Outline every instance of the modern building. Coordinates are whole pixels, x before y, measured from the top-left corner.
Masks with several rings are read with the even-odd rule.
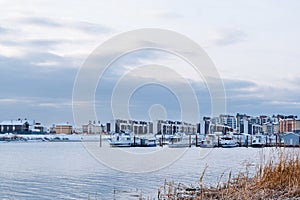
[[[220,124],[224,125],[233,130],[237,130],[237,120],[235,116],[221,114],[219,117],[220,118],[219,122],[220,120]]]
[[[240,122],[239,125],[239,132],[241,133],[245,133],[249,134],[249,123],[247,119],[242,119],[238,122]]]
[[[146,134],[153,133],[153,126],[152,122],[141,121],[131,120],[117,119],[111,121],[110,126],[111,132],[130,132],[136,134],[136,135],[141,134]]]
[[[209,117],[203,117],[204,125],[204,134],[206,135],[210,133],[210,128],[211,120],[210,122],[211,118]]]
[[[273,123],[271,122],[265,122],[262,126],[262,132],[265,134],[274,134],[274,127],[275,127]]]
[[[249,116],[245,114],[243,114],[237,113],[236,117],[237,123],[237,132],[240,133],[248,133],[248,121],[250,117],[251,116]]]
[[[279,128],[280,130],[279,125],[279,123],[277,122],[275,122],[273,123],[274,127],[274,134],[278,134],[279,132]]]
[[[294,132],[296,129],[296,120],[292,118],[287,118],[283,119],[280,119],[279,122],[279,129],[280,133],[290,132]]]
[[[192,134],[196,134],[197,130],[197,125],[186,122],[179,121],[163,120],[155,120],[153,124],[153,133],[156,134],[172,134],[179,133]]]

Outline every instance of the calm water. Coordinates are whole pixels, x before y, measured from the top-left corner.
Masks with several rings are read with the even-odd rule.
[[[1,155],[0,166],[0,199],[91,199],[127,199],[126,193],[119,192],[138,189],[142,191],[143,197],[156,197],[157,189],[163,184],[165,179],[169,181],[173,180],[183,182],[187,184],[196,184],[206,164],[208,167],[204,181],[207,183],[215,183],[223,172],[236,171],[244,169],[246,164],[250,163],[254,166],[259,163],[263,152],[271,149],[238,148],[228,149],[217,148],[212,150],[192,147],[184,154],[184,156],[172,165],[156,172],[138,174],[126,173],[113,170],[104,166],[98,162],[88,153],[80,142],[52,143],[0,143],[0,151]]]

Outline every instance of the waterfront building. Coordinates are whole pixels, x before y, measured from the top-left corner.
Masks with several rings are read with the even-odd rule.
[[[211,125],[210,117],[203,117],[204,125],[204,134],[206,135],[210,133],[210,123]]]
[[[111,132],[118,132],[116,133],[123,132],[130,132],[136,134],[136,135],[141,134],[146,134],[153,133],[153,126],[152,122],[140,121],[133,120],[115,119],[117,120],[112,120],[110,124],[110,128],[112,128]]]
[[[243,114],[237,113],[236,117],[237,123],[237,132],[240,133],[248,133],[248,119],[251,117],[245,114]]]
[[[249,134],[249,129],[248,131],[249,125],[249,123],[247,119],[241,119],[239,125],[239,132],[241,133],[245,133]]]
[[[295,118],[284,118],[279,120],[279,131],[280,133],[291,132],[300,132],[300,120],[296,120]]]
[[[254,124],[250,123],[249,126],[250,124],[249,131],[248,133],[252,135],[255,135],[263,133],[262,132],[262,126],[259,124],[254,123],[256,124]]]
[[[221,114],[219,118],[221,119],[219,120],[221,124],[227,126],[231,129],[233,130],[237,130],[237,120],[235,116]]]
[[[179,133],[192,134],[196,134],[197,130],[197,125],[186,122],[179,121],[163,120],[155,120],[153,124],[153,133],[156,134],[172,134]]]
[[[88,124],[82,125],[82,133],[85,134],[99,134],[104,132],[104,128],[105,128],[104,126],[100,124],[100,122],[99,120],[97,124],[95,120],[92,124],[92,120],[91,122],[90,120]]]
[[[262,132],[265,134],[270,134],[268,135],[273,134],[274,134],[274,129],[275,125],[271,122],[265,122],[262,126]]]
[[[197,127],[197,131],[196,129],[197,134],[201,134],[201,123],[197,123],[196,125]]]
[[[56,134],[72,134],[73,132],[73,126],[71,124],[67,123],[65,124],[56,124],[55,126],[55,130]]]
[[[300,135],[296,133],[290,132],[288,133],[286,133],[281,136],[282,140],[283,138],[284,144],[284,145],[291,146],[299,146]]]
[[[22,119],[18,119],[16,120],[12,120],[2,121],[0,124],[0,133],[6,133],[25,134],[43,134],[45,130],[44,126],[40,122],[33,120]]]
[[[267,123],[270,122],[271,122],[271,120],[269,116],[263,115],[261,115],[259,116],[260,120],[260,125],[262,125],[262,126]]]
[[[294,132],[296,133],[300,133],[300,120],[295,120],[295,128]]]
[[[275,122],[273,123],[274,127],[274,134],[278,134],[279,132],[279,123],[277,122]]]

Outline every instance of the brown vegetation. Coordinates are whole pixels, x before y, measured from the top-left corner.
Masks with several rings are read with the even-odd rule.
[[[182,184],[174,184],[174,182],[166,183],[158,190],[158,199],[178,200],[185,199],[300,199],[300,170],[299,149],[295,149],[291,151],[280,151],[276,159],[272,158],[264,164],[260,164],[253,176],[249,176],[249,170],[243,173],[239,173],[233,177],[231,171],[229,174],[228,181],[224,182],[219,181],[215,187],[208,186],[203,183],[206,167],[201,176],[197,187],[189,187]]]

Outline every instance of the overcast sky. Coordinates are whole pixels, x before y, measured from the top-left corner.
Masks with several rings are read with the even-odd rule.
[[[86,1],[42,0],[0,0],[0,67],[1,71],[0,86],[0,120],[23,118],[37,119],[48,125],[54,123],[73,122],[72,107],[72,97],[73,85],[78,71],[89,54],[105,40],[123,32],[141,28],[159,28],[172,30],[185,35],[199,44],[206,52],[214,63],[225,85],[227,105],[227,113],[232,114],[239,112],[253,115],[266,114],[299,114],[300,108],[300,25],[300,1],[287,0],[219,1],[215,0],[209,1],[152,1],[102,1],[90,0]],[[183,66],[189,67],[186,63],[166,53],[152,51],[141,51],[125,57],[113,64],[106,73],[107,77],[98,86],[95,97],[98,120],[105,122],[111,120],[110,99],[114,85],[122,73],[139,65],[157,63],[179,68]],[[174,119],[180,118],[178,99],[168,89],[154,85],[150,85],[139,89],[131,96],[129,108],[133,118],[147,120],[149,108],[153,105],[159,104],[165,107],[167,118]],[[201,116],[210,114],[210,97],[206,86],[191,73],[183,74],[192,86],[198,98]],[[173,84],[181,85],[172,79]]]

